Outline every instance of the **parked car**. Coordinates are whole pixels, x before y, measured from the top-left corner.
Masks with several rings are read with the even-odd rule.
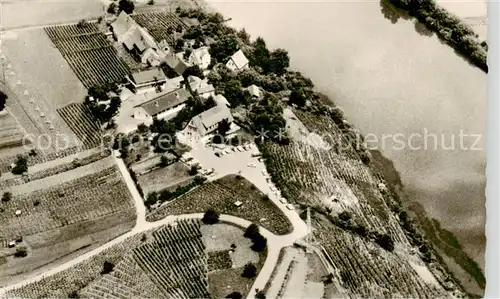
[[[291,204],[287,204],[286,207],[288,210],[294,210],[294,206]]]
[[[215,154],[215,156],[219,157],[222,155],[220,154],[222,153],[218,152],[213,153]]]
[[[246,166],[253,168],[257,167],[256,166],[256,164],[252,163],[250,163]]]
[[[227,149],[224,151],[226,154],[230,154],[231,152],[231,150],[230,149]]]
[[[244,150],[245,149],[241,146],[238,146],[237,149],[239,152],[243,152]]]
[[[283,204],[287,204],[287,202],[285,198],[280,198],[279,201]]]

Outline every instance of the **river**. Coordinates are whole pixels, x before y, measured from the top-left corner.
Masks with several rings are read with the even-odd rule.
[[[402,19],[392,22],[381,13],[381,4],[377,1],[350,2],[342,1],[318,1],[312,2],[286,1],[235,1],[227,2],[209,1],[210,5],[227,17],[232,17],[230,25],[240,28],[244,27],[254,37],[259,35],[265,38],[269,48],[282,47],[289,51],[292,67],[299,70],[312,79],[318,89],[332,98],[334,102],[343,108],[348,119],[364,133],[378,139],[377,143],[385,155],[393,161],[411,198],[423,204],[428,214],[440,221],[443,227],[455,233],[465,250],[484,270],[485,172],[486,160],[484,148],[484,135],[479,145],[472,147],[477,135],[485,131],[487,75],[479,69],[470,65],[449,47],[441,43],[435,35],[430,36],[423,30],[416,30],[416,26],[410,21]],[[383,148],[380,140],[390,134],[398,134],[411,142],[401,149],[389,136]],[[453,149],[442,149],[441,140],[449,148],[454,137]],[[412,134],[422,134],[421,138],[411,138]],[[433,147],[437,137],[438,149]],[[422,148],[427,139],[427,149]]]

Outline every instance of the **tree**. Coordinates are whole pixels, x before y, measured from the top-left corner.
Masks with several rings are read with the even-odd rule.
[[[267,48],[265,41],[262,37],[259,37],[254,41],[253,46],[254,49],[250,56],[250,65],[254,66],[258,66],[262,68],[263,70],[267,68],[268,68],[268,64],[270,55],[269,51]]]
[[[103,265],[103,268],[101,272],[101,275],[107,274],[111,272],[112,271],[113,271],[115,265],[113,263],[106,261],[105,261]]]
[[[253,240],[255,238],[259,235],[260,235],[259,228],[256,224],[252,223],[246,229],[244,235],[245,238],[249,238]]]
[[[189,175],[193,176],[197,174],[198,173],[198,169],[197,166],[193,165],[192,165],[189,171]]]
[[[12,199],[12,195],[11,192],[7,192],[9,191],[5,192],[4,191],[2,198],[2,202],[7,202],[11,200]]]
[[[183,76],[186,80],[189,76],[194,76],[204,79],[203,71],[202,71],[198,65],[194,65],[192,66],[187,68],[183,74]]]
[[[235,106],[236,106],[240,103],[243,102],[243,92],[241,83],[239,80],[233,79],[226,83],[224,89],[224,95],[228,100],[229,102]]]
[[[339,219],[345,222],[349,221],[351,218],[351,214],[349,212],[345,211],[341,212],[338,216]]]
[[[294,89],[295,90],[292,90],[290,95],[289,98],[289,103],[291,104],[295,104],[300,107],[304,107],[306,103],[306,99],[302,90],[298,90]]]
[[[142,123],[137,126],[137,132],[141,134],[147,133],[149,129],[148,130],[148,126],[143,123]]]
[[[16,251],[14,255],[16,257],[26,257],[27,255],[27,248],[24,246],[20,246],[16,248]]]
[[[21,155],[19,155],[16,160],[15,165],[12,170],[12,173],[15,174],[19,175],[27,171],[28,170],[27,159],[27,158]]]
[[[377,235],[375,239],[375,242],[383,248],[388,251],[391,252],[394,250],[394,242],[391,237],[391,236],[387,234],[382,234],[384,235]]]
[[[253,244],[251,247],[251,249],[257,252],[261,252],[262,251],[267,247],[267,239],[263,236],[259,234],[259,235],[252,239],[253,243]]]
[[[135,4],[130,0],[120,0],[118,5],[119,9],[119,11],[123,11],[128,14],[132,14],[135,8]]]
[[[242,277],[247,278],[254,278],[257,274],[257,270],[256,266],[251,263],[247,263],[244,267],[244,269],[241,275]]]
[[[233,292],[229,294],[224,298],[235,299],[242,299],[243,297],[241,293],[237,292]]]
[[[223,119],[218,125],[217,129],[217,133],[222,136],[226,136],[227,133],[230,129],[230,124],[228,120],[229,119]]]
[[[111,14],[115,14],[117,10],[117,6],[115,2],[112,2],[108,7],[107,12]]]
[[[202,219],[203,223],[208,224],[214,224],[218,222],[219,220],[219,214],[213,210],[212,209],[208,209],[205,213]]]
[[[5,107],[6,103],[6,101],[8,97],[4,92],[0,91],[0,111],[3,111]]]
[[[148,5],[154,5],[155,3],[155,1],[153,0],[149,0],[148,3]]]
[[[160,159],[160,163],[162,166],[166,166],[168,165],[170,161],[166,155],[162,155]]]
[[[282,49],[277,49],[271,53],[270,57],[269,68],[269,72],[276,73],[274,74],[280,75],[284,74],[289,66],[290,61],[287,50]]]
[[[174,45],[174,49],[179,52],[182,51],[183,48],[185,43],[185,40],[181,38],[177,39]]]
[[[84,19],[82,19],[78,21],[77,26],[78,28],[82,28],[86,26],[87,25],[87,21]]]
[[[266,299],[265,293],[262,291],[257,291],[255,297],[257,299]]]

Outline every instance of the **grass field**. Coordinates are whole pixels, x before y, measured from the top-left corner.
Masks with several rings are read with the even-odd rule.
[[[0,203],[0,248],[1,256],[6,257],[7,263],[0,266],[1,282],[16,279],[21,275],[65,256],[77,250],[105,242],[131,229],[135,219],[135,213],[129,192],[111,157],[70,170],[20,185],[12,186],[3,190],[12,192],[12,200]],[[12,255],[16,249],[6,248],[7,243],[20,236],[24,237],[21,245],[28,247],[28,256],[24,258],[16,258]],[[16,211],[22,213],[16,216]]]
[[[69,25],[46,27],[45,31],[55,46],[61,53],[85,87],[100,86],[107,83],[114,82],[121,82],[130,72],[130,70],[124,61],[118,55],[117,51],[100,30],[96,23],[89,23],[81,27],[74,25]]]
[[[276,234],[286,234],[291,232],[292,228],[291,224],[284,214],[269,200],[264,200],[264,195],[258,189],[245,179],[230,175],[213,182],[207,183],[172,201],[165,204],[147,215],[147,221],[155,221],[163,218],[169,215],[174,215],[188,213],[197,213],[204,212],[208,209],[212,209],[222,214],[227,214],[242,218],[260,225],[261,226]],[[233,204],[237,201],[244,203],[238,208]]]
[[[145,174],[138,176],[138,182],[142,189],[144,194],[148,194],[153,191],[157,192],[166,189],[171,191],[180,185],[186,185],[193,181],[194,176],[189,175],[189,168],[184,164],[180,162],[175,163],[165,167],[161,167],[154,170]]]
[[[6,295],[10,297],[37,298],[41,297],[64,298],[79,296],[79,298],[205,298],[221,298],[233,291],[240,291],[244,297],[254,280],[241,277],[242,268],[238,266],[252,260],[259,270],[265,260],[265,253],[257,254],[249,249],[249,241],[243,237],[243,230],[227,224],[217,224],[213,226],[202,225],[200,220],[183,220],[174,225],[169,225],[150,231],[137,234],[91,258],[57,274],[12,291]],[[208,265],[209,255],[222,250],[229,250],[231,244],[238,244],[233,256],[239,261],[236,268],[209,271]],[[113,264],[112,272],[102,273],[104,262]],[[221,241],[214,246],[213,239]]]
[[[25,134],[25,132],[21,125],[17,121],[8,110],[4,110],[0,112],[0,149],[10,148],[15,147],[22,145],[23,138]]]

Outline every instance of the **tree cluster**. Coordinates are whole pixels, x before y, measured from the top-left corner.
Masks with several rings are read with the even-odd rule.
[[[287,51],[280,48],[273,51],[269,51],[265,42],[263,38],[259,37],[252,43],[253,50],[250,56],[250,65],[258,67],[266,74],[275,73],[273,74],[281,75],[285,74],[289,66],[290,62],[289,56]]]
[[[121,105],[121,99],[117,96],[110,96],[110,91],[116,94],[119,92],[117,84],[113,83],[109,83],[101,86],[96,86],[89,88],[85,103],[89,108],[91,112],[95,118],[102,122],[109,122],[112,118],[118,111]]]
[[[133,1],[131,0],[120,0],[118,6],[119,11],[123,11],[128,14],[132,14],[135,8],[135,5]]]
[[[263,236],[260,234],[259,227],[255,224],[250,224],[245,231],[244,236],[244,237],[249,238],[252,242],[253,243],[251,247],[251,249],[257,252],[260,252],[264,250],[267,246],[267,239]]]
[[[149,208],[153,205],[159,202],[161,203],[170,201],[186,193],[192,189],[198,186],[203,184],[206,180],[206,178],[197,175],[191,183],[184,186],[179,186],[172,192],[166,189],[158,192],[154,191],[148,194],[144,204]]]
[[[214,43],[210,45],[209,52],[212,58],[219,62],[225,63],[231,55],[232,56],[236,52],[237,52],[239,48],[238,43],[236,39],[233,35],[226,35]]]
[[[28,161],[26,157],[21,155],[20,154],[17,158],[17,159],[13,168],[12,169],[12,173],[18,175],[19,175],[27,171],[28,169]]]
[[[219,220],[219,214],[215,211],[211,209],[208,209],[205,213],[202,219],[203,223],[207,224],[212,225],[218,222]]]
[[[252,129],[260,141],[264,141],[269,140],[284,144],[289,144],[289,139],[285,131],[286,122],[282,115],[283,113],[283,109],[274,96],[267,94],[263,100],[257,104],[253,106],[250,112],[250,117]]]

